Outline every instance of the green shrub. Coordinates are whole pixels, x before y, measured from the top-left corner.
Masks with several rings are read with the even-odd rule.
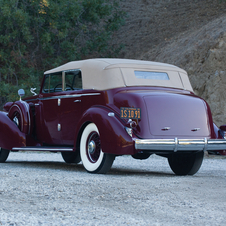
[[[110,46],[109,41],[112,37],[113,32],[117,30],[123,22],[125,14],[120,8],[117,1],[109,0],[0,0],[0,82],[1,86],[0,91],[0,96],[3,97],[7,96],[8,101],[15,100],[15,90],[19,88],[25,88],[26,92],[31,87],[38,87],[44,71],[69,61],[87,58],[91,56],[96,57],[115,57],[120,50],[121,46]]]

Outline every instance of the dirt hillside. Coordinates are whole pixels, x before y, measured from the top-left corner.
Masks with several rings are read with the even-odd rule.
[[[125,47],[120,57],[126,58],[150,60],[164,62],[174,64],[188,71],[191,82],[196,94],[204,98],[210,105],[213,114],[214,120],[217,125],[226,124],[226,95],[224,91],[226,87],[226,2],[222,2],[217,0],[151,0],[121,0],[121,6],[127,13],[126,23],[114,37],[114,41],[120,43],[124,43]]]

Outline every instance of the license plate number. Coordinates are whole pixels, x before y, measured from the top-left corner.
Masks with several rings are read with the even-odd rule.
[[[121,107],[120,110],[120,116],[121,118],[136,119],[140,119],[141,117],[141,109],[139,108],[135,108]]]

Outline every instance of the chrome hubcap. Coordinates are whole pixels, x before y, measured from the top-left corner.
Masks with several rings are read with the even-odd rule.
[[[13,118],[13,122],[19,127],[19,120],[16,116]]]
[[[88,147],[88,151],[91,155],[92,154],[95,152],[96,146],[95,142],[93,140],[89,142]]]
[[[89,135],[87,139],[86,148],[86,153],[88,158],[90,162],[95,163],[97,162],[100,156],[101,150],[100,138],[99,135],[96,131],[92,131]]]

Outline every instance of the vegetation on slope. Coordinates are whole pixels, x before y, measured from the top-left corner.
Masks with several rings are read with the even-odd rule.
[[[30,87],[37,87],[44,71],[69,61],[83,59],[88,56],[103,57],[109,57],[117,55],[120,49],[120,45],[111,46],[109,41],[114,31],[118,29],[123,22],[124,13],[119,7],[117,1],[103,0],[6,0],[0,0],[0,93],[1,101],[8,101],[17,99],[17,91],[18,87],[23,88],[27,91]]]

